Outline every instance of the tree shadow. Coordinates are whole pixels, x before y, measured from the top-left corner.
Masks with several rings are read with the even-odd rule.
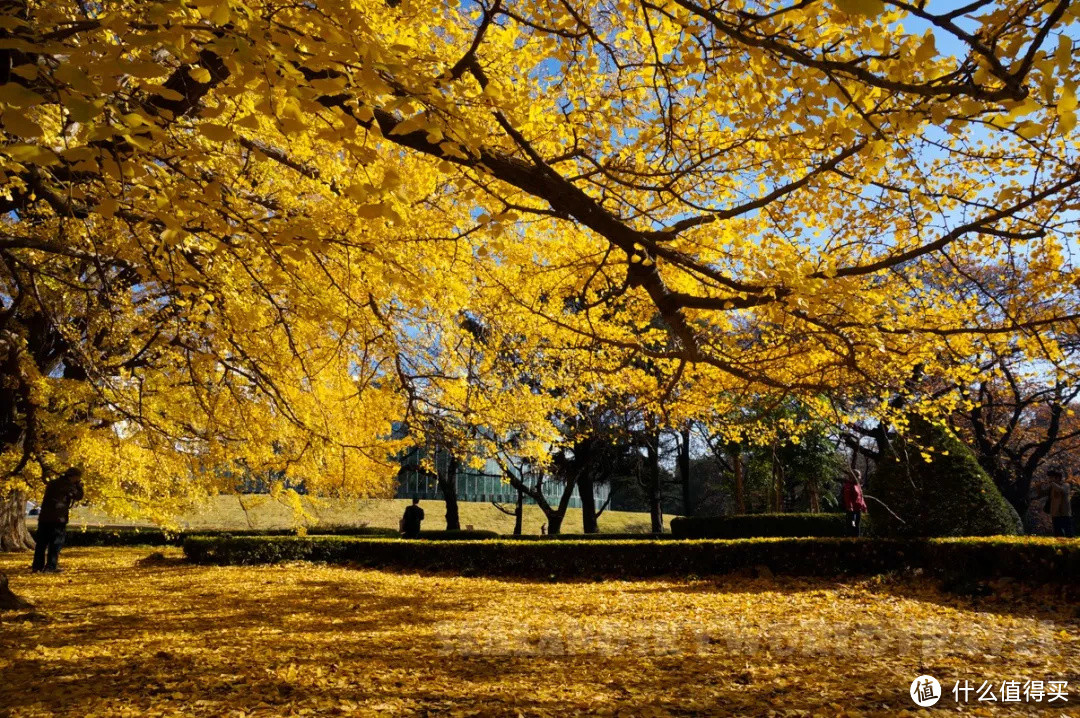
[[[452,657],[409,664],[401,653],[343,653],[337,662],[327,664],[324,657],[288,657],[288,662],[247,660],[235,654],[196,658],[161,650],[145,656],[128,655],[107,659],[73,659],[59,665],[54,661],[25,659],[4,675],[11,687],[37,683],[37,692],[4,692],[4,705],[12,711],[31,710],[57,715],[80,715],[89,707],[123,706],[124,711],[147,714],[164,708],[190,715],[219,715],[238,710],[261,715],[292,714],[308,706],[319,715],[347,714],[349,705],[370,706],[396,714],[436,714],[457,709],[472,715],[557,715],[599,713],[690,715],[757,715],[773,704],[796,710],[839,700],[851,711],[893,711],[908,707],[906,689],[883,687],[871,671],[838,671],[832,683],[814,685],[812,694],[790,678],[799,672],[795,664],[777,664],[775,671],[760,675],[735,661],[719,661],[715,656],[641,657],[594,656]],[[853,693],[852,685],[865,687]]]
[[[598,595],[631,597],[622,610],[670,606],[664,594],[681,595],[696,611],[618,615],[576,582],[573,599],[561,600],[558,586],[508,579],[478,580],[309,566],[217,568],[174,563],[85,563],[74,551],[68,575],[21,581],[31,587],[46,621],[5,622],[0,628],[0,705],[14,713],[67,715],[169,712],[217,717],[238,710],[257,715],[289,714],[308,708],[316,715],[346,715],[359,710],[430,715],[464,709],[481,715],[559,715],[594,712],[639,715],[658,709],[673,715],[734,714],[759,715],[773,705],[796,711],[836,703],[851,711],[885,716],[910,707],[906,686],[883,680],[882,665],[913,672],[926,667],[942,678],[960,674],[966,664],[881,643],[871,632],[858,633],[860,615],[835,628],[834,639],[853,631],[844,644],[799,637],[800,625],[755,616],[770,594],[793,594],[805,611],[846,596],[956,601],[920,580],[896,581],[718,577],[687,582],[668,579],[620,581],[597,585]],[[694,621],[708,621],[718,606],[736,607],[749,621],[715,621],[729,632],[694,631]],[[623,636],[575,630],[611,616],[611,626],[631,626]],[[1069,624],[1060,611],[1039,612],[1057,627]],[[709,602],[709,594],[733,594],[735,601]],[[504,629],[506,641],[491,639]],[[96,548],[85,555],[109,555]]]
[[[842,596],[864,591],[878,595],[903,598],[960,610],[1059,620],[1080,619],[1080,587],[1068,584],[1031,584],[1019,581],[959,582],[920,575],[887,574],[866,576],[824,577],[778,575],[770,578],[751,577],[729,574],[695,579],[682,583],[675,577],[623,582],[625,587],[620,589],[623,593],[644,595],[670,592],[704,594],[715,593],[753,594],[834,591]]]

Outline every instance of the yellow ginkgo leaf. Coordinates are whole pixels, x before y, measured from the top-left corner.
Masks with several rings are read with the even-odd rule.
[[[1059,126],[1063,134],[1068,134],[1072,132],[1076,125],[1077,121],[1077,116],[1075,111],[1059,111]]]
[[[1076,110],[1078,105],[1075,82],[1067,82],[1062,88],[1060,97],[1057,106],[1059,112],[1071,112]]]
[[[101,113],[101,106],[97,103],[89,101],[82,97],[78,96],[67,96],[64,101],[64,105],[71,120],[77,122],[87,122]]]
[[[110,197],[105,197],[98,202],[97,208],[97,212],[103,216],[108,217],[114,216],[118,208],[118,203]]]
[[[43,165],[51,165],[56,163],[60,160],[52,151],[47,148],[31,144],[18,143],[0,147],[0,153],[5,154],[17,162],[26,163],[33,163]]]
[[[849,14],[875,16],[884,13],[885,9],[883,0],[836,0],[836,6],[842,11]]]
[[[199,132],[206,138],[216,142],[226,142],[235,139],[236,135],[231,129],[223,125],[211,123],[204,123],[199,126]]]
[[[16,82],[8,82],[0,86],[0,104],[4,104],[15,108],[26,108],[35,106],[43,102],[44,98],[37,93]]]
[[[1046,127],[1045,124],[1033,122],[1025,122],[1016,127],[1016,133],[1026,139],[1031,139],[1039,135],[1045,131]]]
[[[145,79],[159,77],[167,72],[166,68],[154,62],[142,61],[127,63],[124,67],[126,73],[134,77]]]
[[[35,122],[26,117],[22,112],[15,110],[7,110],[2,117],[2,122],[5,130],[16,136],[28,139],[34,139],[41,136],[43,132],[42,128]]]
[[[381,217],[386,213],[386,209],[384,205],[380,204],[368,204],[356,207],[356,214],[360,217],[370,219]]]
[[[915,58],[917,62],[924,63],[928,62],[937,56],[937,51],[935,37],[932,33],[927,33],[924,39],[915,52]]]
[[[219,2],[210,14],[209,18],[215,25],[223,25],[229,22],[232,12],[228,2]]]
[[[1055,51],[1055,60],[1059,72],[1063,74],[1067,72],[1072,61],[1072,40],[1065,33],[1061,33],[1058,38],[1058,45]]]

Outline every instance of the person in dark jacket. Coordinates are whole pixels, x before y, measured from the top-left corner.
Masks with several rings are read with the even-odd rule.
[[[847,525],[852,536],[859,536],[861,531],[861,515],[867,508],[860,483],[861,475],[859,471],[853,469],[849,469],[842,488],[842,501],[847,520]]]
[[[1052,519],[1054,537],[1072,538],[1074,534],[1073,523],[1072,494],[1072,487],[1060,469],[1052,468],[1047,473],[1046,487],[1038,496],[1047,499],[1046,508]]]
[[[82,471],[77,468],[69,468],[57,478],[47,483],[38,518],[35,552],[32,568],[33,572],[59,573],[58,558],[63,545],[71,506],[83,498]]]
[[[407,507],[401,520],[400,528],[404,538],[414,539],[419,537],[422,522],[424,518],[424,511],[419,505],[420,500],[419,497],[413,497],[411,505]]]

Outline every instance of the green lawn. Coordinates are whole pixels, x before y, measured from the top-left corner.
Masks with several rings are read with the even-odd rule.
[[[266,495],[217,496],[206,504],[178,518],[183,528],[196,529],[286,528],[296,525],[292,509]],[[315,519],[312,525],[331,526],[367,526],[396,528],[408,499],[374,499],[364,500],[310,499],[305,497],[304,504]],[[459,506],[462,528],[512,533],[514,518],[502,513],[489,503],[461,502]],[[601,532],[648,532],[650,523],[648,513],[604,511],[599,520]],[[91,507],[78,507],[73,510],[72,525],[126,525],[132,522],[110,516]],[[427,500],[421,504],[426,513],[424,529],[445,529],[444,505],[441,501]],[[546,517],[536,505],[526,505],[522,530],[527,534],[539,534]],[[581,509],[568,509],[563,525],[563,533],[582,533]]]

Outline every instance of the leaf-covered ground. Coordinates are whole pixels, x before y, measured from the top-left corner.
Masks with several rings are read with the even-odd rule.
[[[1059,589],[1030,590],[998,584],[993,597],[973,598],[944,593],[923,579],[850,581],[738,578],[720,580],[546,583],[392,573],[300,564],[264,567],[196,567],[183,564],[174,550],[155,561],[147,549],[72,549],[63,555],[64,575],[30,576],[27,555],[0,555],[0,570],[8,572],[14,589],[37,604],[34,613],[0,613],[0,715],[27,716],[504,715],[894,715],[915,708],[907,693],[913,677],[926,672],[939,678],[947,694],[937,706],[918,715],[957,713],[951,692],[954,681],[1069,680],[1069,704],[969,703],[967,715],[1080,715],[1080,615]]]

